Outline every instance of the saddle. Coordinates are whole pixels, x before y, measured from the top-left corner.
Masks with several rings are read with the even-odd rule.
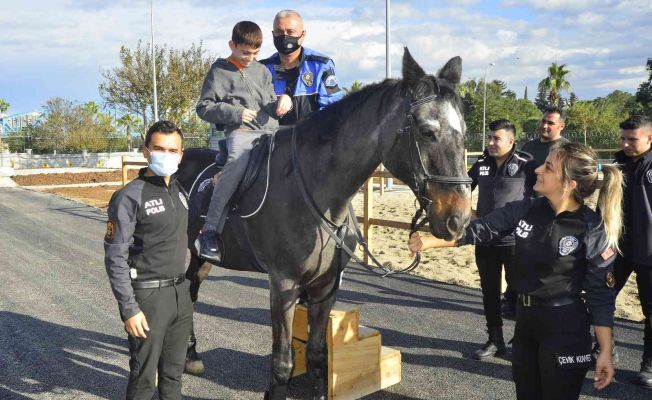
[[[244,230],[243,219],[260,207],[265,199],[264,194],[254,208],[246,210],[241,209],[240,203],[244,196],[254,185],[260,177],[265,182],[268,172],[268,160],[273,150],[273,134],[265,134],[254,140],[245,173],[229,203],[229,212],[228,219],[232,221],[232,225],[241,248],[247,253],[247,257],[254,266],[262,272],[266,272],[266,270],[257,259],[253,253],[253,248]],[[198,225],[197,230],[203,225],[213,192],[215,183],[215,177],[222,169],[226,163],[228,155],[225,138],[218,142],[219,150],[215,158],[215,162],[207,167],[198,175],[193,183],[189,192],[189,223]],[[219,176],[216,183],[219,184]]]

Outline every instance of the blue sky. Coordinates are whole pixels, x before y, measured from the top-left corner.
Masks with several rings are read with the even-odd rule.
[[[569,79],[580,100],[605,95],[616,89],[633,92],[646,77],[645,60],[652,55],[652,37],[649,26],[652,15],[652,0],[414,0],[392,0],[392,74],[399,77],[402,48],[407,45],[419,63],[432,74],[451,57],[459,55],[464,59],[464,79],[481,77],[486,66],[493,61],[496,65],[488,70],[488,79],[501,79],[521,97],[527,85],[531,99],[535,94],[537,83],[545,76],[547,67],[552,62],[565,63],[572,72]],[[81,102],[89,100],[101,101],[97,90],[102,71],[117,66],[119,46],[135,47],[138,40],[149,41],[149,0],[42,0],[20,1],[0,0],[0,96],[11,104],[10,113],[39,110],[48,98],[58,96]],[[335,60],[340,80],[346,87],[354,80],[370,82],[385,78],[385,0],[369,0],[302,2],[240,0],[236,2],[201,1],[197,0],[175,1],[154,0],[156,43],[181,48],[202,41],[212,55],[227,55],[227,43],[233,23],[243,19],[253,20],[261,26],[265,35],[262,55],[272,54],[271,25],[275,12],[284,8],[296,8],[303,14],[307,29],[306,46],[327,54]]]

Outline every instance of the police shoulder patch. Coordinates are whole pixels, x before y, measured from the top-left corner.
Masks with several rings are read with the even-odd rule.
[[[652,184],[652,169],[646,172],[646,178],[648,182]]]
[[[105,240],[110,240],[114,237],[115,233],[115,224],[113,221],[109,220],[107,222],[107,227],[105,236]]]
[[[612,271],[608,271],[606,275],[606,286],[610,288],[614,288],[615,286],[615,277]]]
[[[518,164],[514,163],[509,163],[507,167],[507,171],[509,176],[515,176],[518,171]]]
[[[201,182],[198,188],[198,192],[203,192],[208,186],[212,184],[212,178],[208,178]]]
[[[559,244],[559,254],[563,256],[569,255],[571,253],[578,247],[579,243],[578,239],[573,236],[565,236],[560,239]]]
[[[336,76],[334,75],[330,75],[325,79],[324,84],[327,88],[334,88],[338,86],[338,80]]]

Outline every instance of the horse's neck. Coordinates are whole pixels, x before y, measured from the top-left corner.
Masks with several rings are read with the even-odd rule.
[[[381,147],[393,142],[402,121],[403,98],[398,97],[393,101],[382,105],[382,110],[378,105],[383,103],[373,95],[360,110],[347,118],[339,129],[332,142],[318,146],[322,149],[315,154],[315,158],[308,167],[310,171],[306,177],[318,202],[326,209],[326,214],[335,219],[344,218],[349,202],[381,162]]]

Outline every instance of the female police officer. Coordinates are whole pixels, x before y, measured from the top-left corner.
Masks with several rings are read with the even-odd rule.
[[[479,219],[472,221],[465,234],[457,243],[444,241],[431,236],[422,238],[413,235],[408,244],[412,253],[426,248],[485,243],[514,231],[515,237],[515,251],[514,288],[519,294],[513,349],[512,367],[518,399],[578,399],[583,380],[591,364],[591,347],[590,324],[594,324],[599,344],[608,350],[601,352],[596,364],[594,386],[600,390],[610,384],[614,374],[611,356],[613,317],[615,304],[614,279],[612,270],[621,229],[622,175],[614,166],[604,166],[604,183],[598,199],[598,206],[601,216],[582,203],[596,190],[598,182],[598,166],[596,153],[584,146],[574,143],[565,143],[553,149],[543,165],[536,169],[537,180],[534,189],[544,197],[510,203]]]

